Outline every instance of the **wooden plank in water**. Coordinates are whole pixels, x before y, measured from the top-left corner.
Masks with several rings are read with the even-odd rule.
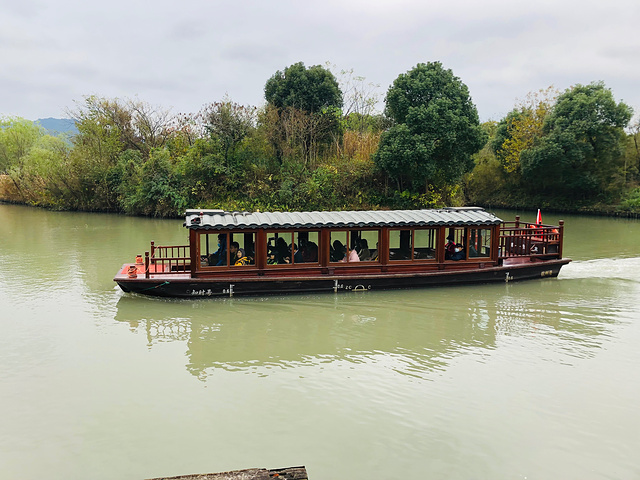
[[[306,469],[303,465],[298,467],[292,467],[267,470],[269,469],[256,468],[232,471],[216,473],[183,475],[168,477],[159,477],[148,480],[308,480]]]

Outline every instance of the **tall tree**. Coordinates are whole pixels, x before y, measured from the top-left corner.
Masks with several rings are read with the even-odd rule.
[[[265,98],[268,102],[267,109],[272,111],[264,117],[277,121],[268,123],[272,130],[269,134],[280,162],[289,154],[294,153],[295,157],[302,157],[304,164],[317,157],[320,146],[328,144],[340,133],[339,110],[342,105],[342,93],[335,77],[330,71],[318,65],[307,68],[300,62],[287,67],[284,71],[278,71],[265,83]]]
[[[92,147],[97,155],[104,158],[104,153],[102,140],[107,137],[115,140],[120,150],[132,149],[140,151],[144,156],[148,156],[151,149],[164,146],[172,130],[170,126],[172,119],[169,111],[136,99],[110,99],[93,95],[84,97],[84,102],[80,103],[76,109],[68,112],[75,121],[79,132],[73,141]]]
[[[520,174],[520,156],[521,152],[532,147],[535,141],[543,135],[543,126],[547,115],[551,110],[559,94],[555,87],[551,86],[545,89],[529,93],[524,100],[520,101],[512,111],[498,124],[496,133],[491,143],[497,158],[501,163],[506,172],[512,174]]]
[[[558,99],[551,113],[547,116],[543,129],[544,136],[531,147],[521,152],[521,167],[523,179],[532,191],[551,193],[573,199],[585,199],[597,194],[602,194],[610,189],[613,177],[621,168],[625,137],[624,130],[632,116],[632,109],[622,102],[616,103],[610,89],[606,88],[603,82],[594,82],[588,85],[577,85],[566,90]]]
[[[431,185],[441,187],[455,182],[473,167],[472,155],[480,150],[487,141],[487,137],[480,125],[477,110],[471,99],[467,86],[448,69],[444,69],[439,61],[425,64],[419,64],[407,73],[399,75],[387,92],[385,114],[397,124],[382,135],[378,151],[373,158],[377,166],[398,181],[400,189],[409,182],[416,191],[423,186],[428,190]]]
[[[257,114],[257,108],[238,104],[226,98],[221,102],[216,102],[205,107],[205,127],[212,136],[218,138],[223,148],[225,163],[228,163],[230,155],[238,144],[246,137],[255,126]]]
[[[337,80],[330,71],[319,65],[306,68],[301,61],[286,68],[282,71],[278,71],[265,83],[265,98],[268,103],[278,108],[284,108],[291,107],[311,113],[319,113],[329,107],[342,107],[342,95]]]
[[[43,128],[31,121],[17,117],[0,118],[0,173],[6,173],[11,167],[19,165],[21,161],[33,146],[45,133]]]

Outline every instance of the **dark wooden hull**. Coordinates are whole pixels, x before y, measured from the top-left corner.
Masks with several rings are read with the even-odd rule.
[[[572,261],[565,259],[534,261],[485,268],[402,273],[380,273],[368,275],[359,274],[323,275],[304,277],[261,277],[231,278],[190,278],[186,275],[182,276],[158,275],[153,278],[129,278],[125,275],[119,274],[114,279],[123,291],[155,296],[185,298],[248,295],[263,295],[317,292],[346,292],[423,287],[498,282],[507,282],[557,276],[562,266]]]

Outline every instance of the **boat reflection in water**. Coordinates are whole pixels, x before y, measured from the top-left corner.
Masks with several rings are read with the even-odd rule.
[[[271,368],[287,369],[332,362],[362,363],[384,361],[386,366],[401,374],[424,378],[438,371],[444,371],[455,356],[473,354],[484,355],[497,348],[497,337],[547,336],[549,345],[561,338],[570,340],[566,362],[572,357],[589,357],[599,345],[614,320],[599,312],[589,312],[577,298],[575,304],[565,300],[564,305],[540,301],[539,298],[570,298],[576,287],[574,280],[541,282],[534,291],[521,284],[476,286],[383,292],[328,296],[323,294],[300,296],[183,301],[155,299],[123,295],[118,302],[116,320],[128,323],[135,333],[145,333],[150,349],[163,342],[186,342],[187,371],[203,380],[216,369],[250,372],[268,376]],[[163,311],[162,316],[145,318],[145,311]]]

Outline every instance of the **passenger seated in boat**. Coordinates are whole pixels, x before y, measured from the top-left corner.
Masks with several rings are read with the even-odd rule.
[[[226,265],[226,234],[218,234],[218,250],[210,255],[209,254],[208,263],[211,266],[222,266]]]
[[[304,263],[304,257],[308,242],[306,238],[298,237],[301,239],[299,240],[300,244],[299,249],[295,250],[294,253],[294,262],[297,263]]]
[[[447,242],[445,245],[445,260],[452,260],[452,256],[456,253],[455,250],[455,245],[456,247],[454,236],[453,234],[449,234],[447,238]]]
[[[293,257],[294,263],[302,263],[304,262],[303,258],[303,254],[300,248],[299,250],[297,246],[294,242],[293,247],[294,254]]]
[[[376,249],[372,251],[371,252],[371,261],[378,261],[379,254],[378,243],[377,241],[376,244]]]
[[[285,258],[290,257],[290,250],[286,242],[283,237],[278,237],[275,241],[275,245],[268,245],[268,264],[284,264],[288,263]],[[269,243],[270,243],[274,240],[270,238]]]
[[[230,262],[235,264],[235,261],[239,258],[246,257],[245,251],[239,247],[239,243],[235,241],[230,243],[229,250],[231,260],[232,261]]]
[[[330,251],[330,258],[332,262],[338,262],[344,258],[345,250],[344,246],[339,240],[335,240],[332,245]]]
[[[349,249],[347,254],[347,249],[344,245],[343,248],[343,257],[338,261],[342,263],[351,262],[360,262],[360,260],[355,249],[351,250],[350,251]]]
[[[455,244],[453,253],[451,255],[450,260],[461,260],[465,259],[465,254],[463,245],[459,243]]]
[[[318,245],[313,242],[306,242],[304,250],[302,252],[302,261],[306,263],[318,263]]]
[[[238,248],[236,253],[234,266],[244,266],[248,265],[252,263],[252,259],[250,257],[246,256],[243,249],[239,248]]]
[[[371,254],[368,247],[368,242],[366,239],[362,238],[363,239],[360,239],[356,248],[358,256],[360,261],[370,261],[371,259]]]

